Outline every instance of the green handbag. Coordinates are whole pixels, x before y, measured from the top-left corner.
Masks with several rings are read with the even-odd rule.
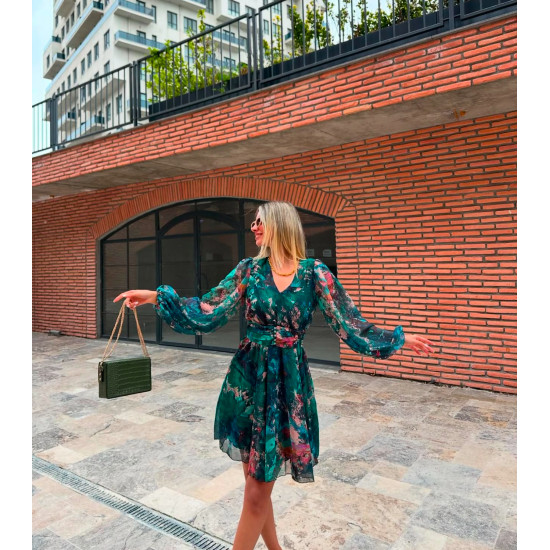
[[[115,324],[110,338],[105,349],[103,357],[98,366],[99,397],[108,399],[142,392],[151,391],[152,386],[151,379],[151,360],[146,348],[139,324],[136,309],[133,309],[139,338],[144,356],[142,357],[118,359],[108,359],[114,350],[120,336],[122,329],[126,307],[123,303]],[[118,325],[119,329],[116,340],[109,351],[109,347]]]

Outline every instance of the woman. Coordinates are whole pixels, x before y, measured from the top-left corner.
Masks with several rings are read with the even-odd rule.
[[[419,354],[432,352],[430,340],[416,335],[404,335],[401,326],[392,331],[380,329],[363,319],[345,290],[323,262],[305,257],[305,239],[299,216],[293,205],[285,202],[269,202],[260,206],[251,227],[260,250],[258,256],[242,260],[221,283],[202,297],[182,298],[169,286],[160,286],[157,291],[133,290],[120,294],[114,301],[124,300],[131,309],[146,303],[153,303],[159,315],[176,331],[190,334],[211,332],[225,324],[241,303],[245,304],[247,334],[231,362],[218,399],[214,428],[214,438],[219,440],[220,448],[233,459],[242,461],[246,481],[243,507],[233,546],[234,550],[252,550],[261,534],[269,550],[281,550],[276,534],[271,495],[276,478],[289,473],[296,482],[314,482],[313,467],[319,460],[319,428],[314,390],[306,355],[301,343],[315,307],[319,306],[327,322],[343,341],[356,352],[384,359],[405,345]]]

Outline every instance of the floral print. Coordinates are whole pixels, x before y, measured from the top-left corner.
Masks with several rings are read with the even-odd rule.
[[[387,358],[404,345],[404,335],[401,326],[392,331],[380,329],[364,319],[341,284],[324,263],[314,259],[301,260],[292,283],[283,291],[277,290],[268,260],[245,258],[218,285],[202,297],[184,298],[177,295],[173,288],[163,285],[158,288],[157,313],[176,331],[190,334],[211,332],[224,325],[242,303],[245,308],[247,332],[229,366],[218,398],[214,426],[214,438],[219,440],[220,448],[232,458],[249,464],[249,475],[261,481],[271,481],[288,473],[297,482],[314,482],[313,466],[318,463],[319,445],[319,425],[313,383],[302,341],[316,307],[320,308],[328,324],[352,350],[378,358]]]

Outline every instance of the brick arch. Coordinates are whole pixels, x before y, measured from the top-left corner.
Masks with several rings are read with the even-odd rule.
[[[183,181],[160,187],[137,197],[119,206],[101,219],[90,228],[91,233],[94,240],[99,238],[125,222],[149,211],[173,203],[204,198],[221,197],[245,198],[260,200],[282,200],[291,202],[297,207],[322,215],[334,218],[343,209],[349,206],[348,201],[342,196],[311,187],[297,184],[265,179],[226,177],[217,177]]]

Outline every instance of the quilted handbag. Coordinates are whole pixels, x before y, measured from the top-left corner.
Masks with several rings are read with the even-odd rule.
[[[138,333],[143,353],[143,357],[115,359],[109,359],[119,339],[124,321],[126,307],[123,303],[101,361],[99,362],[98,369],[99,397],[108,399],[142,392],[151,391],[152,386],[151,379],[151,360],[147,350],[139,324],[136,309],[133,309]],[[116,340],[110,349],[111,342],[118,325],[118,332]]]

